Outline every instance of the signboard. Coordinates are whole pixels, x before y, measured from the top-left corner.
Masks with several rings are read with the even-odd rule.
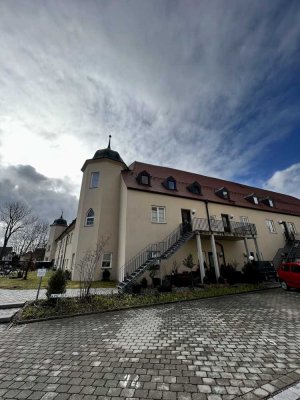
[[[37,272],[37,277],[41,277],[40,278],[45,276],[47,271],[47,269],[45,268],[40,268],[42,269],[38,269]]]

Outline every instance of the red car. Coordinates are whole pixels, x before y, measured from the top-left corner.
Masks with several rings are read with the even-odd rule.
[[[280,283],[281,283],[281,287],[285,290],[289,290],[289,288],[300,288],[300,262],[286,262],[281,264],[277,271]]]

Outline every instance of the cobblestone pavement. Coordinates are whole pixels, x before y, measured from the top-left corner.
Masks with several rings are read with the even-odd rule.
[[[12,290],[0,289],[0,305],[8,304],[23,303],[30,300],[34,300],[36,298],[37,290]],[[99,288],[95,289],[91,289],[92,293],[99,294],[106,294],[117,293],[117,289],[113,288]],[[66,296],[71,297],[79,296],[79,289],[67,289]],[[39,298],[46,298],[45,296],[46,290],[42,288],[39,295]]]
[[[288,386],[300,381],[300,293],[276,289],[267,291],[146,308],[58,320],[12,327],[0,326],[0,399],[82,400],[149,399],[176,400],[222,400],[237,399],[252,400],[271,397]]]

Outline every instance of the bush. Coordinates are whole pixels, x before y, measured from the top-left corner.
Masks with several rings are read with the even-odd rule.
[[[132,293],[135,294],[140,294],[141,292],[142,285],[138,284],[134,284],[132,287]]]
[[[66,289],[67,280],[66,279],[64,271],[62,269],[58,269],[50,278],[48,282],[46,294],[48,300],[50,299],[52,294],[61,294],[65,293]]]
[[[109,281],[110,279],[110,271],[108,269],[104,269],[103,271],[102,278],[103,281]]]
[[[246,283],[257,283],[262,281],[258,270],[255,264],[250,262],[246,264],[245,264],[243,268],[244,278]]]
[[[71,271],[69,270],[65,270],[64,272],[66,280],[71,280]]]
[[[145,288],[143,289],[147,288],[148,284],[148,282],[146,278],[144,278],[146,277],[142,278],[141,283],[142,288]]]

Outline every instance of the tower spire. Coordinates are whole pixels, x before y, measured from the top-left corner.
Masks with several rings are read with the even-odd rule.
[[[109,135],[109,138],[108,149],[111,149],[111,135]]]

